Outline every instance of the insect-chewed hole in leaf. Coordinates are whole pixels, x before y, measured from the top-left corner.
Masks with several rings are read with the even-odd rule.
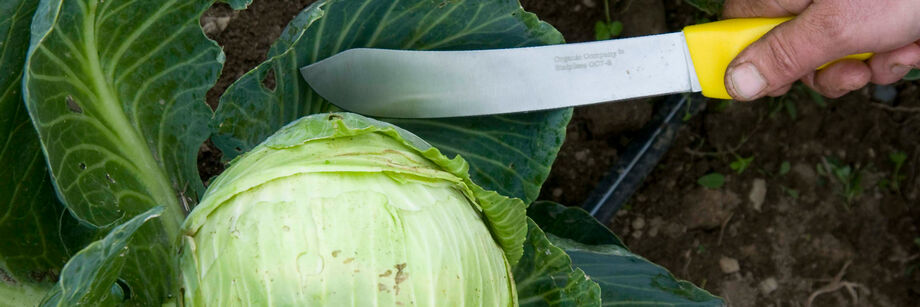
[[[121,279],[118,279],[112,289],[113,295],[116,295],[116,298],[120,296],[123,301],[129,300],[131,296],[130,288],[126,282]]]
[[[329,114],[327,117],[327,119],[328,121],[339,120],[343,119],[340,115],[336,114]]]
[[[32,280],[37,282],[48,281],[57,282],[59,276],[52,271],[29,271],[29,276]]]
[[[275,76],[275,72],[273,68],[270,68],[265,74],[261,82],[262,86],[266,89],[273,92],[275,90],[276,84]]]
[[[81,162],[80,164],[79,162],[79,167],[81,170],[85,170],[87,167],[85,163]]]
[[[105,176],[108,181],[113,184],[117,183],[116,182],[112,176],[110,174],[106,173]]]
[[[11,275],[6,271],[2,268],[0,268],[0,282],[4,282],[9,284],[11,285],[15,285],[19,282],[17,280],[13,279]]]
[[[235,147],[234,149],[238,152],[242,152],[243,151],[241,147]]]
[[[67,95],[65,99],[67,107],[71,112],[78,113],[83,113],[83,111],[81,107],[75,102],[74,98],[70,95]]]

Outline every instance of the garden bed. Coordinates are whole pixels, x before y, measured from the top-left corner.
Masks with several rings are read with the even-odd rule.
[[[838,99],[815,100],[807,91],[797,90],[781,99],[766,99],[749,103],[709,102],[707,110],[688,120],[668,153],[639,190],[609,225],[635,252],[738,306],[804,306],[811,296],[815,306],[909,306],[920,299],[918,227],[920,185],[920,82],[899,82],[892,89],[871,86]],[[540,198],[574,206],[579,205],[617,160],[618,154],[651,116],[653,99],[577,108],[568,129],[568,135]],[[228,59],[216,87],[207,94],[212,108],[228,85],[264,60],[266,52],[292,17],[312,1],[255,1],[248,10],[236,12],[221,4],[206,12],[203,22],[212,24],[206,32],[223,47]],[[633,4],[630,8],[613,7],[613,19],[624,21],[624,35],[629,36],[674,31],[703,18],[712,18],[681,2],[656,0]],[[605,19],[601,0],[570,1],[524,0],[523,6],[560,30],[569,42],[594,40],[594,22]],[[204,181],[223,170],[218,150],[206,143],[199,156],[199,167]],[[859,178],[860,192],[842,185],[832,174],[822,175],[820,171],[849,167]],[[725,175],[725,185],[714,189],[701,186],[696,180],[712,172]],[[907,156],[895,179],[893,153],[903,153]],[[731,163],[753,157],[740,174]],[[849,286],[858,295],[858,303],[847,290]],[[894,99],[880,94],[894,89]],[[900,184],[898,190],[891,187],[894,180]],[[826,161],[839,160],[838,166]]]

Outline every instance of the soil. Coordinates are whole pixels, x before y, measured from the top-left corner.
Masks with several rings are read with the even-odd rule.
[[[781,98],[745,103],[710,101],[706,110],[686,122],[669,152],[615,218],[605,222],[637,253],[669,269],[674,274],[725,298],[731,306],[807,306],[811,298],[813,306],[913,306],[920,300],[920,141],[920,82],[900,82],[891,87],[871,86],[838,99],[817,100],[800,88]],[[566,140],[540,198],[578,206],[619,158],[619,153],[651,116],[654,100],[641,100],[576,108]],[[248,10],[236,12],[219,3],[201,19],[211,37],[223,47],[228,59],[218,84],[208,95],[208,104],[217,107],[217,98],[232,81],[264,60],[266,51],[292,17],[312,1],[257,0]],[[715,20],[679,0],[611,1],[612,19],[624,22],[624,37],[678,30],[705,18]],[[522,0],[523,6],[560,30],[569,43],[594,40],[594,22],[605,19],[603,0]],[[198,157],[204,180],[222,171],[219,152],[206,143]],[[706,188],[696,182],[701,176],[714,172],[726,175],[724,187]],[[842,180],[818,170],[847,168],[861,179],[846,186]],[[753,156],[753,160],[742,173],[731,168],[731,162]],[[896,176],[890,154],[899,152],[907,155]]]

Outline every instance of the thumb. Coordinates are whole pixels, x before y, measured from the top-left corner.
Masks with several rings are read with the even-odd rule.
[[[808,9],[802,15],[778,26],[750,45],[735,58],[727,69],[724,81],[729,94],[735,99],[744,101],[756,99],[785,87],[815,70],[823,64],[847,54],[843,49],[847,46],[837,39],[842,37],[842,28],[832,15],[824,14],[810,14]]]

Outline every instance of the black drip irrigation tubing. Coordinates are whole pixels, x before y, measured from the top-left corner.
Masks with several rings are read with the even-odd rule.
[[[609,174],[602,179],[597,186],[589,195],[582,207],[598,220],[604,223],[608,222],[641,185],[644,180],[651,172],[668,150],[675,139],[679,130],[684,124],[684,119],[687,114],[695,115],[704,109],[706,99],[696,93],[695,95],[673,95],[663,98],[661,102],[656,103],[656,113],[648,124],[641,129],[637,137],[628,145],[618,162],[614,165]]]

